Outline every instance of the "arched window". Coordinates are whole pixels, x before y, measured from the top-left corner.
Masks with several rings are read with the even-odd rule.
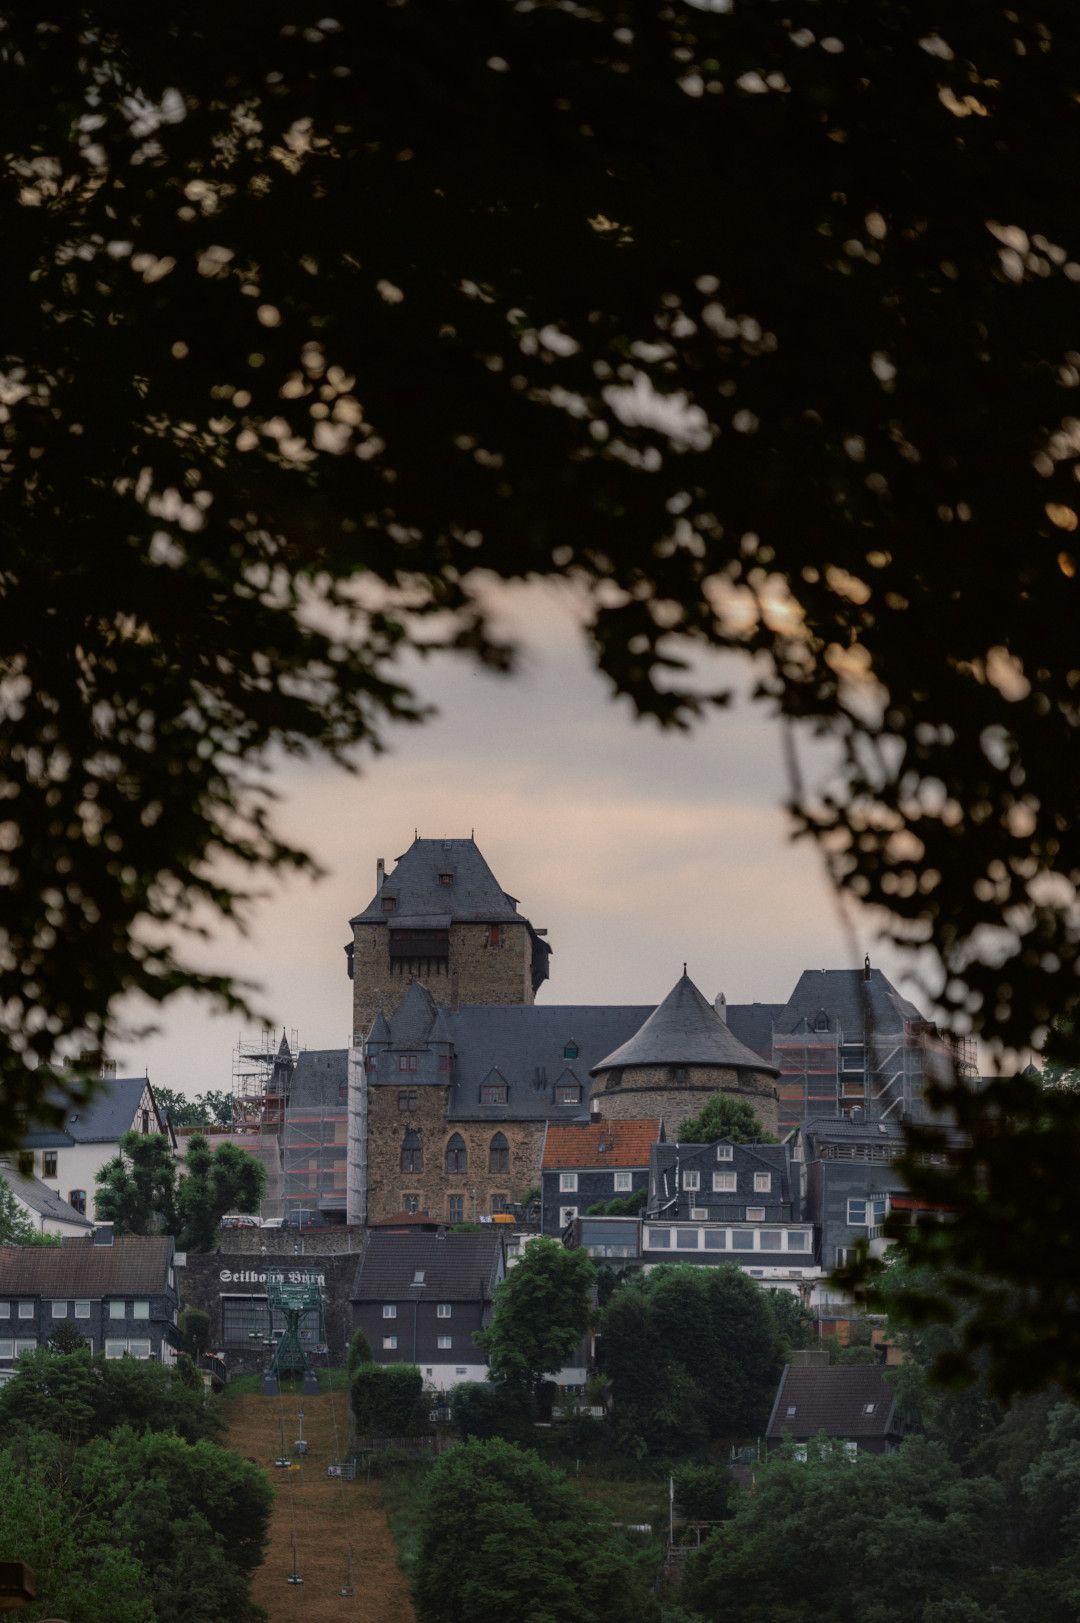
[[[446,1149],[446,1173],[465,1173],[467,1169],[467,1152],[464,1140],[460,1134],[455,1133],[448,1141]]]
[[[405,1133],[402,1143],[400,1163],[402,1172],[423,1172],[423,1155],[421,1139],[418,1132],[412,1130]]]
[[[499,1131],[491,1138],[489,1150],[489,1172],[500,1173],[509,1171],[509,1147],[507,1138]]]
[[[68,1203],[81,1215],[85,1215],[86,1207],[86,1191],[82,1189],[74,1189],[69,1192]]]

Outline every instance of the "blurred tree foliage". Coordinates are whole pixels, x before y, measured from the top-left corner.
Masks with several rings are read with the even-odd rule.
[[[596,661],[616,691],[663,725],[687,725],[716,702],[695,651],[737,648],[754,657],[760,701],[785,722],[794,828],[818,840],[840,893],[873,906],[890,940],[919,947],[946,1016],[998,1048],[1021,1050],[1075,1008],[1077,959],[1077,512],[1080,240],[1070,174],[1080,153],[1071,1],[817,0],[711,10],[683,1],[373,3],[336,21],[312,3],[132,8],[93,0],[61,26],[24,7],[0,6],[2,299],[0,502],[4,822],[0,826],[3,1127],[9,1137],[64,1042],[89,1055],[108,1046],[119,995],[202,991],[235,1008],[246,988],[196,967],[176,935],[242,917],[258,874],[313,863],[275,830],[266,772],[271,752],[353,761],[390,720],[418,714],[396,661],[409,648],[448,647],[501,666],[510,656],[485,627],[484,590],[498,578],[567,578],[577,587]],[[1025,1282],[1050,1370],[1080,1369],[1080,1302],[1044,1276],[1046,1259],[1075,1252],[1079,1100],[1026,1079],[958,1101],[974,1146],[949,1187],[962,1268]],[[813,733],[832,740],[836,769],[823,789],[802,779],[797,741]]]

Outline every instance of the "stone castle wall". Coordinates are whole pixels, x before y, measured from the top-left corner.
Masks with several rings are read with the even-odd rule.
[[[667,1140],[676,1141],[683,1120],[698,1113],[711,1096],[718,1093],[750,1103],[766,1132],[778,1137],[778,1094],[774,1081],[767,1073],[747,1072],[725,1067],[688,1066],[679,1068],[657,1065],[653,1067],[629,1067],[597,1078],[592,1097],[594,1113],[603,1119],[663,1118]]]
[[[525,922],[504,922],[499,925],[499,944],[490,945],[488,924],[454,924],[449,931],[449,962],[389,959],[389,928],[381,923],[358,923],[354,928],[353,983],[354,1039],[364,1036],[380,1007],[388,1016],[397,1008],[412,979],[426,988],[437,1002],[451,1007],[480,1004],[530,1004],[535,1000],[532,985],[532,940]]]
[[[439,1085],[404,1086],[374,1086],[368,1088],[368,1223],[385,1222],[402,1212],[406,1196],[418,1196],[419,1209],[444,1222],[450,1221],[450,1196],[463,1197],[463,1221],[473,1221],[492,1210],[492,1197],[497,1194],[509,1202],[518,1201],[538,1180],[546,1122],[453,1122],[446,1119],[450,1089]],[[401,1153],[404,1136],[409,1130],[419,1133],[423,1154],[422,1172],[401,1171]],[[494,1133],[501,1132],[509,1144],[509,1171],[489,1172],[489,1148]],[[467,1152],[466,1172],[446,1172],[446,1145],[455,1132],[464,1140]],[[417,1106],[403,1111],[399,1106],[400,1092],[416,1092]]]

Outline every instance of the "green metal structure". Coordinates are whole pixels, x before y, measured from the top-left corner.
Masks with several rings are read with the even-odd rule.
[[[285,1329],[275,1342],[269,1369],[270,1375],[279,1376],[289,1374],[308,1375],[310,1368],[308,1358],[300,1339],[299,1326],[304,1313],[321,1308],[321,1294],[318,1286],[313,1284],[294,1284],[272,1279],[267,1284],[271,1321],[274,1309],[279,1310],[285,1321]]]

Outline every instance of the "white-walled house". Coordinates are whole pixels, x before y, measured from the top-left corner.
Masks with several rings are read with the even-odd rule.
[[[33,1175],[67,1202],[77,1214],[95,1220],[96,1173],[119,1154],[120,1138],[127,1131],[167,1134],[175,1151],[176,1139],[168,1122],[158,1108],[150,1082],[147,1077],[126,1078],[104,1077],[96,1085],[93,1097],[87,1102],[68,1105],[60,1126],[33,1125],[23,1134],[19,1148],[33,1156]]]
[[[0,1159],[0,1180],[8,1186],[19,1208],[37,1233],[65,1237],[73,1237],[87,1234],[92,1227],[90,1220],[81,1214],[52,1189],[38,1178],[23,1175],[12,1161]]]

